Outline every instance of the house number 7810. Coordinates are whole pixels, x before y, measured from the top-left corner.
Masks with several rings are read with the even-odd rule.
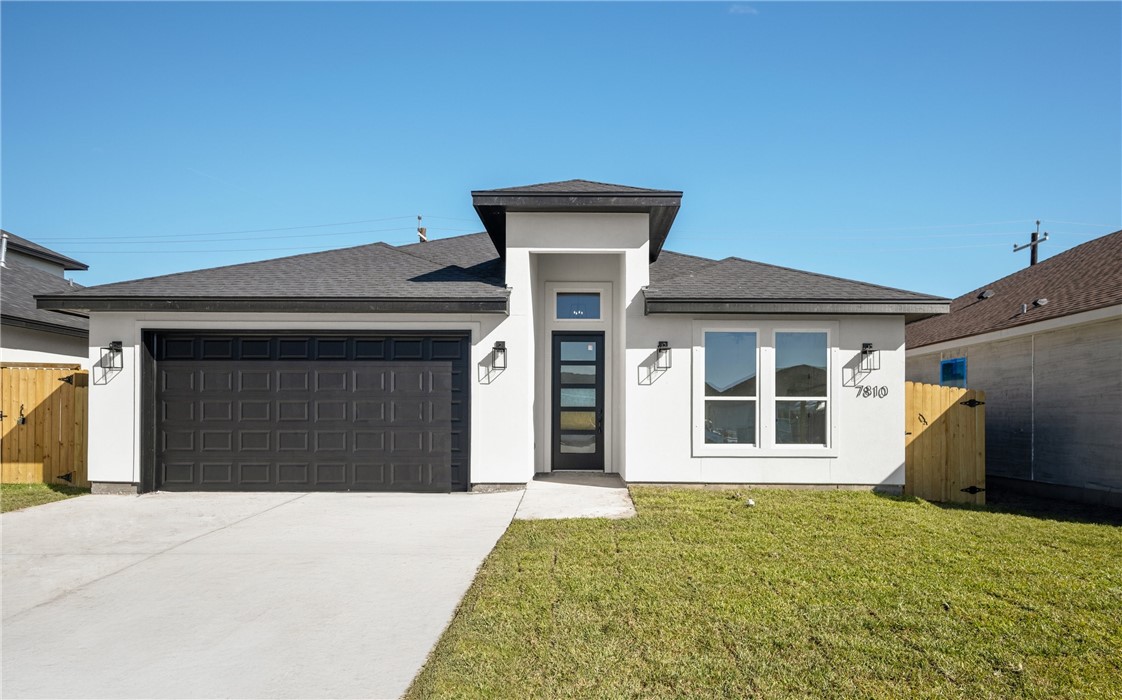
[[[883,398],[887,396],[889,392],[888,386],[863,386],[861,387],[856,387],[856,398]]]

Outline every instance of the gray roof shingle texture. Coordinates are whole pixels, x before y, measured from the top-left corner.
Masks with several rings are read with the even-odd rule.
[[[366,299],[494,299],[506,297],[503,265],[488,234],[484,232],[395,247],[381,243],[90,287],[73,293],[74,297],[171,298],[184,297],[221,298]],[[650,284],[645,295],[648,299],[770,301],[944,301],[936,297],[733,258],[718,261],[664,250],[650,266]]]
[[[706,266],[702,266],[657,283],[654,279],[644,295],[650,300],[792,301],[797,302],[829,301],[848,302],[945,302],[943,298],[892,288],[730,257]]]
[[[912,323],[905,327],[906,347],[913,348],[1097,309],[1122,303],[1122,231],[1118,231],[1073,248],[1001,279],[973,290],[953,300],[949,314]],[[986,290],[993,290],[993,297],[980,300],[979,295]],[[1038,307],[1033,305],[1034,300],[1046,298],[1049,303]],[[1028,304],[1027,312],[1021,313],[1022,304]]]
[[[504,299],[507,293],[501,285],[474,275],[459,266],[437,263],[382,242],[355,247],[300,255],[90,287],[74,293],[74,297],[151,297],[164,298],[187,297],[224,298],[365,299]]]
[[[569,180],[487,190],[476,191],[497,194],[559,194],[574,195],[585,194],[589,195],[628,194],[681,194],[675,191],[652,189],[598,182],[580,179]]]
[[[70,292],[78,288],[62,277],[21,263],[15,260],[9,260],[6,267],[0,268],[0,315],[6,319],[15,319],[79,330],[88,330],[88,321],[87,317],[37,308],[34,296],[38,294],[46,294]]]
[[[7,231],[0,231],[7,234],[9,241],[9,248],[35,257],[62,265],[67,270],[76,270],[81,271],[88,270],[88,265],[31,241],[27,239]]]

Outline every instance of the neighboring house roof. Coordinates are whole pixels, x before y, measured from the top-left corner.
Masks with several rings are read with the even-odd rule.
[[[912,348],[1009,328],[1097,309],[1122,303],[1122,231],[1118,231],[1073,248],[1006,277],[968,292],[952,301],[949,314],[906,325],[906,347]],[[1047,304],[1035,306],[1034,301],[1047,298]],[[981,298],[982,292],[993,291],[989,298]],[[1022,313],[1022,305],[1027,305],[1027,310]]]
[[[653,280],[644,293],[647,313],[836,313],[901,314],[913,319],[946,312],[948,300],[944,298],[730,257],[706,266],[698,264],[695,269],[662,281]]]
[[[35,298],[36,294],[62,293],[76,290],[69,281],[58,275],[9,259],[4,267],[0,269],[0,323],[40,330],[84,337],[88,335],[88,319],[84,316],[41,309],[37,307]]]
[[[506,313],[509,294],[501,282],[477,276],[457,265],[435,262],[384,243],[373,244],[96,286],[68,294],[40,296],[40,305],[49,308],[95,310],[320,311],[392,312],[447,312]]]
[[[674,190],[658,190],[580,180],[563,181],[497,189],[472,191],[473,206],[494,243],[497,253],[504,258],[506,254],[506,212],[557,212],[580,211],[585,212],[648,213],[649,257],[651,263],[657,259],[680,207],[682,192]]]
[[[65,270],[78,271],[88,270],[88,265],[47,248],[15,234],[0,229],[0,233],[6,234],[8,238],[8,249],[20,253],[62,266]]]

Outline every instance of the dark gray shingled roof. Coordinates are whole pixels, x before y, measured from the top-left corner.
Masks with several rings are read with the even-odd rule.
[[[508,293],[501,283],[480,278],[458,266],[437,263],[381,242],[367,245],[89,287],[66,295],[40,298],[40,305],[49,308],[135,310],[160,309],[184,310],[371,311],[401,311],[490,312],[505,313]]]
[[[473,275],[490,282],[502,285],[504,278],[504,270],[500,259],[489,236],[486,232],[432,240],[425,242],[398,246],[398,249],[442,265],[456,265]]]
[[[487,232],[471,234],[399,246],[400,249],[442,264],[457,264],[473,274],[489,280],[501,281],[503,277],[502,263]],[[664,250],[656,261],[650,264],[650,279],[652,283],[665,280],[715,264],[716,260]]]
[[[488,312],[505,313],[508,295],[503,278],[503,264],[488,233],[478,233],[395,247],[382,243],[97,286],[39,300],[44,308],[99,310],[207,310]],[[666,251],[650,267],[650,285],[645,291],[647,313],[898,313],[914,319],[946,311],[947,299],[734,258],[719,261]]]
[[[676,191],[644,188],[578,179],[486,190],[489,193],[514,194],[530,193],[537,194],[589,194],[600,195],[618,193],[653,194],[682,194]]]
[[[649,313],[886,313],[905,314],[911,318],[946,312],[948,299],[892,288],[730,257],[707,266],[698,265],[696,269],[663,281],[653,281],[645,291],[646,309]]]
[[[19,236],[10,232],[0,230],[0,233],[7,234],[9,249],[50,262],[63,266],[64,270],[83,271],[88,270],[88,265]]]
[[[1122,230],[1080,245],[1006,277],[966,293],[951,302],[949,314],[907,325],[905,330],[906,346],[912,348],[1004,329],[1093,310],[1122,303]],[[993,291],[992,295],[984,299],[979,296],[986,290]],[[1035,306],[1034,300],[1048,299],[1046,304]],[[1028,304],[1028,309],[1022,313],[1022,304]]]
[[[37,308],[35,298],[37,294],[70,292],[77,288],[61,276],[21,263],[17,260],[9,259],[5,267],[0,268],[0,323],[85,337],[88,333],[88,319],[83,316]]]

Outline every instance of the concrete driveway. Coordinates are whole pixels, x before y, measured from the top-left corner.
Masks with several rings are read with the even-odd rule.
[[[137,497],[88,496],[3,515],[3,682],[3,698],[395,698],[404,691],[441,634],[483,560],[511,520],[523,492],[481,494],[154,494]]]

